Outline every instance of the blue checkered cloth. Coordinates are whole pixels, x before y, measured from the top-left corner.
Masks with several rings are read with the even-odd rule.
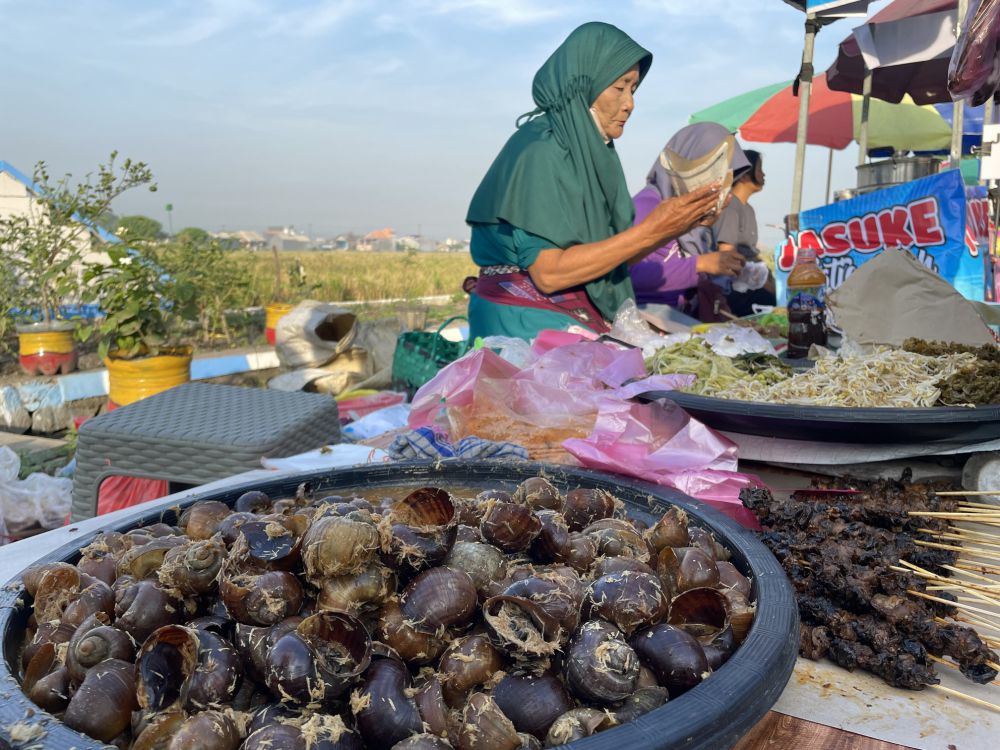
[[[528,452],[526,448],[509,442],[496,442],[474,437],[467,437],[454,444],[443,435],[437,434],[428,426],[398,434],[387,450],[392,459],[397,460],[427,458],[450,458],[454,457],[484,459],[498,458],[527,460]]]

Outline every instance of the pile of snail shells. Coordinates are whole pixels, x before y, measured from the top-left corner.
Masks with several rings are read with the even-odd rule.
[[[52,563],[31,567],[22,578],[34,607],[21,657],[23,690],[35,704],[93,739],[132,750],[422,749],[507,750],[556,746],[629,721],[694,687],[725,662],[746,634],[753,617],[749,580],[738,572],[714,537],[673,506],[650,528],[625,517],[623,504],[605,489],[578,488],[562,493],[544,477],[532,477],[510,492],[492,489],[464,499],[436,487],[422,487],[395,501],[339,496],[272,499],[257,490],[243,494],[232,508],[218,501],[197,501],[180,516],[179,528],[159,523],[125,533],[105,532],[83,550],[78,564]]]

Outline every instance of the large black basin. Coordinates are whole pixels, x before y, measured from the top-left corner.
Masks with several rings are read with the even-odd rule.
[[[728,748],[760,720],[777,699],[792,672],[798,649],[798,614],[792,590],[780,565],[752,533],[717,511],[674,490],[593,471],[529,463],[449,461],[381,464],[304,474],[197,494],[166,510],[137,510],[135,514],[105,530],[123,531],[159,521],[175,524],[178,511],[198,500],[211,499],[231,503],[247,489],[260,489],[273,497],[292,494],[303,481],[316,490],[356,490],[434,485],[450,488],[512,488],[525,478],[543,473],[564,491],[576,487],[601,487],[609,489],[625,502],[630,515],[650,521],[670,504],[682,507],[695,522],[712,531],[716,538],[731,551],[733,564],[752,581],[752,595],[757,607],[754,623],[744,643],[720,670],[687,693],[635,721],[568,745],[574,750],[652,750],[656,748],[698,748],[716,750]],[[9,727],[19,722],[40,723],[46,734],[28,745],[36,748],[91,750],[108,747],[70,729],[32,704],[21,691],[16,676],[30,602],[17,574],[0,592],[0,637],[4,654],[0,665],[0,749],[10,742]],[[96,532],[43,556],[39,561],[78,561],[80,548],[91,542]]]

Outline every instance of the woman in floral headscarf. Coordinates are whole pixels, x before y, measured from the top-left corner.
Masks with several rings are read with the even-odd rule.
[[[642,222],[632,227],[634,210],[614,144],[634,108],[633,95],[651,65],[652,55],[614,26],[595,22],[578,26],[542,66],[533,80],[533,98],[538,108],[520,119],[517,129],[496,158],[473,197],[466,219],[472,229],[471,254],[480,269],[479,277],[467,280],[471,336],[504,335],[529,339],[545,328],[566,329],[575,326],[604,333],[622,302],[634,297],[627,266],[698,224],[714,222],[719,185],[712,186],[661,202]]]

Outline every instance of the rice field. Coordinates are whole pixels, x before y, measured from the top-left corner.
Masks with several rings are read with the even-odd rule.
[[[467,252],[368,252],[346,251],[280,251],[282,296],[291,301],[309,298],[330,302],[405,299],[444,295],[454,296],[456,301],[466,299],[461,287],[463,279],[479,272]],[[246,304],[261,304],[275,299],[275,265],[273,251],[238,251],[238,262],[250,271],[252,300]]]

